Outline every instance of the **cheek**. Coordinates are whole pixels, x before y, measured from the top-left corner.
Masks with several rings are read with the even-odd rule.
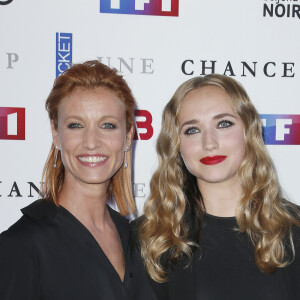
[[[234,143],[231,143],[230,147],[232,147],[235,155],[237,159],[242,160],[244,158],[245,154],[245,145],[244,136],[240,134],[229,140],[234,141]]]
[[[125,147],[126,141],[126,135],[122,133],[119,133],[113,136],[107,136],[103,142],[104,143],[112,150],[110,151],[119,152],[123,152]]]
[[[182,138],[180,148],[181,156],[187,169],[192,173],[193,166],[195,166],[195,161],[197,161],[200,159],[199,154],[200,149],[199,148],[199,142],[196,142],[192,139],[186,139]]]
[[[197,139],[192,137],[186,138],[184,137],[181,139],[180,148],[182,155],[186,157],[187,158],[198,153],[199,153],[200,147],[200,141]]]
[[[62,132],[58,134],[58,138],[60,146],[61,146],[61,150],[65,150],[66,151],[75,147],[80,143],[81,139],[80,135],[76,134],[71,134],[66,132]]]

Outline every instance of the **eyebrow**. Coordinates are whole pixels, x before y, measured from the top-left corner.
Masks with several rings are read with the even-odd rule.
[[[213,117],[214,120],[223,119],[221,118],[227,117],[231,117],[235,119],[237,119],[237,117],[229,113],[221,113],[223,114],[219,114]],[[199,122],[200,121],[196,119],[192,119],[192,120],[187,121],[182,124],[180,128],[181,130],[184,126],[188,125],[192,125],[195,124]]]
[[[70,119],[76,119],[82,121],[85,119],[80,116],[72,115],[69,116],[63,121],[65,122],[69,120]],[[100,120],[107,119],[111,119],[109,118],[119,121],[119,118],[116,117],[111,115],[105,115],[101,117]]]
[[[190,125],[198,123],[198,120],[194,119],[192,120],[190,120],[183,123],[180,128],[181,130],[184,126],[189,125]]]
[[[221,113],[223,114],[219,114],[213,117],[213,119],[220,119],[225,117],[229,117],[228,116],[233,118],[236,119],[237,119],[237,117],[229,113]]]

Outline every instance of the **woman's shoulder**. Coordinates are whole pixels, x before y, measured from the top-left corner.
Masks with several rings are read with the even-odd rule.
[[[8,247],[13,247],[16,245],[23,246],[25,247],[30,245],[30,240],[34,240],[36,235],[40,232],[43,226],[42,224],[46,216],[53,217],[55,214],[56,208],[55,204],[45,200],[40,199],[34,202],[29,205],[21,210],[23,216],[16,222],[5,231],[1,233],[0,238],[0,247],[3,248],[5,244]]]
[[[296,243],[295,246],[296,246],[300,247],[300,206],[294,203],[288,202],[287,201],[288,207],[288,211],[290,215],[297,223],[296,225],[295,222],[292,226],[292,234],[293,238]],[[300,253],[299,254],[300,256]]]
[[[140,227],[142,223],[145,219],[145,216],[143,215],[135,219],[130,222],[130,246],[132,250],[133,251],[137,250],[138,252],[140,249],[139,230]]]
[[[141,225],[145,219],[145,216],[143,215],[141,215],[130,222],[130,228],[131,230],[135,230],[135,231],[139,230],[139,229]]]
[[[110,206],[108,204],[107,207],[111,217],[116,225],[119,224],[124,226],[129,227],[129,221],[127,217],[122,215],[116,210]]]

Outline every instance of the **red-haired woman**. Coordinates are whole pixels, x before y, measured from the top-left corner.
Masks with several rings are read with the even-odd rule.
[[[55,80],[52,90],[46,102],[46,107],[50,117],[53,140],[53,144],[44,168],[43,177],[44,185],[42,191],[43,199],[35,202],[22,210],[23,217],[0,236],[0,300],[29,300],[104,299],[117,300],[130,299],[130,270],[128,244],[129,236],[129,224],[124,216],[135,210],[131,186],[131,146],[134,130],[133,114],[135,102],[127,83],[115,71],[96,61],[91,61],[81,64],[75,64]],[[120,214],[111,209],[106,203],[112,199],[116,201]]]

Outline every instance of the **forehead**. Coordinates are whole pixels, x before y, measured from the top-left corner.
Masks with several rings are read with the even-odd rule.
[[[58,114],[71,114],[75,112],[78,114],[93,113],[91,114],[100,113],[108,113],[106,112],[115,113],[121,113],[125,112],[125,105],[117,95],[112,91],[106,88],[100,87],[92,90],[81,88],[77,88],[64,98],[60,104],[58,110]]]
[[[191,117],[197,115],[208,116],[221,114],[225,113],[229,113],[235,115],[231,106],[229,102],[229,97],[225,91],[221,88],[217,86],[205,86],[191,91],[187,93],[185,97],[183,98],[179,112],[179,121],[183,118]]]

